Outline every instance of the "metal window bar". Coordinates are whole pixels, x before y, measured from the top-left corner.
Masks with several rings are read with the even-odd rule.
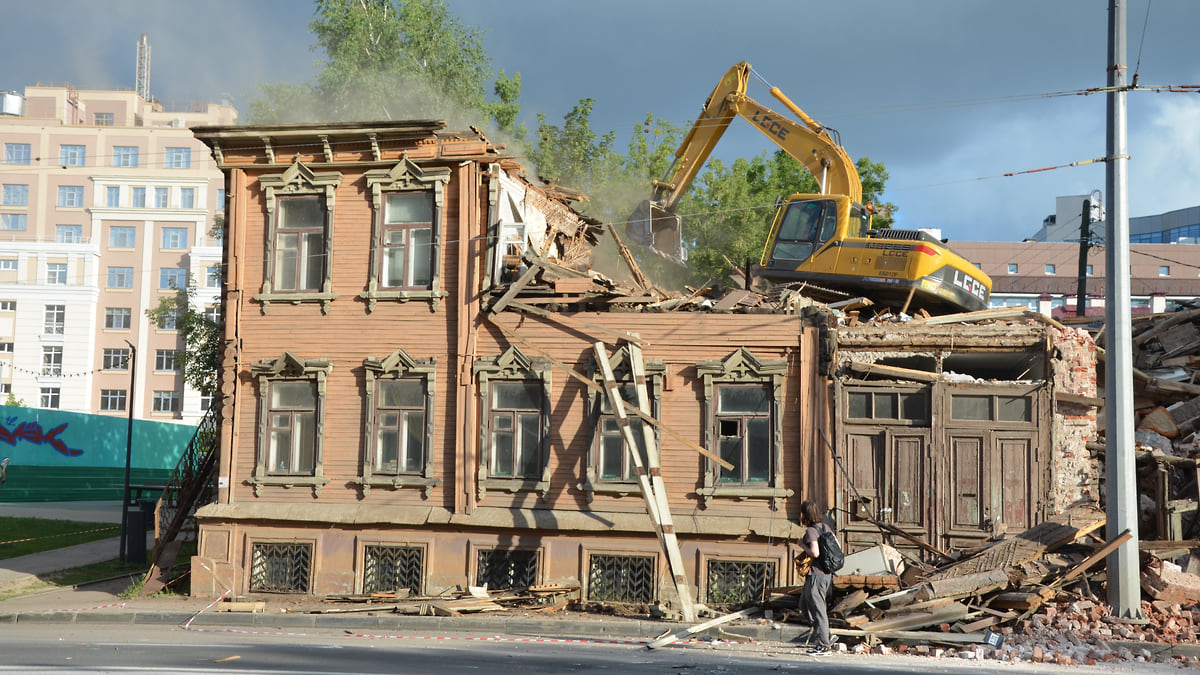
[[[775,585],[776,567],[775,562],[765,561],[725,560],[712,559],[707,562],[707,603],[714,605],[740,605],[759,602],[765,597],[766,589]]]
[[[393,593],[407,588],[415,594],[420,594],[424,575],[424,551],[422,547],[374,545],[365,547],[364,560],[363,593]]]
[[[312,543],[278,543],[265,542],[253,544],[250,577],[250,592],[308,593],[311,568]]]
[[[588,600],[597,601],[646,604],[655,602],[657,582],[654,557],[625,555],[594,554],[589,557],[588,592]]]
[[[519,550],[483,549],[478,552],[477,565],[477,585],[484,586],[490,590],[503,589],[522,589],[536,585],[538,574],[538,558],[537,551],[529,550]]]

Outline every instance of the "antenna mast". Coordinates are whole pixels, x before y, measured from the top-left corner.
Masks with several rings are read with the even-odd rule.
[[[142,99],[147,101],[151,100],[149,84],[150,78],[150,62],[151,48],[146,34],[142,33],[137,45],[136,82],[135,86],[136,92]]]

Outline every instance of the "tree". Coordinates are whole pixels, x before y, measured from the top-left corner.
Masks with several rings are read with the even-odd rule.
[[[11,407],[27,407],[24,401],[18,398],[10,391],[7,396],[5,403],[3,405]]]
[[[215,321],[196,305],[196,286],[194,280],[190,277],[185,288],[177,290],[175,294],[162,297],[157,307],[146,310],[146,315],[157,324],[163,324],[170,315],[174,315],[175,326],[183,341],[185,349],[177,353],[177,362],[188,385],[205,394],[212,394],[217,390],[222,348],[219,322]]]

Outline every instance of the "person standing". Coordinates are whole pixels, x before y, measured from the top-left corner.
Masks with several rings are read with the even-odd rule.
[[[802,589],[800,600],[800,606],[811,628],[810,639],[815,636],[816,644],[808,650],[808,655],[823,656],[831,653],[831,641],[827,611],[827,598],[832,582],[832,576],[822,569],[819,563],[820,553],[819,540],[821,532],[829,528],[824,524],[820,511],[812,500],[805,500],[800,506],[800,519],[806,530],[802,540],[803,548],[812,561]]]

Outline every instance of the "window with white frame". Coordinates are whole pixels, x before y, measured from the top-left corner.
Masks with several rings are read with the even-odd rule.
[[[166,290],[171,289],[178,290],[186,288],[187,270],[183,268],[161,268],[160,275],[159,290]]]
[[[196,192],[195,188],[186,187],[180,189],[180,201],[179,208],[190,209],[195,207],[195,196]]]
[[[56,243],[80,243],[82,240],[82,225],[59,224],[55,226],[55,239]]]
[[[178,322],[181,314],[181,310],[177,308],[171,308],[158,313],[157,328],[161,330],[177,330]]]
[[[43,334],[48,335],[63,335],[65,332],[65,305],[57,304],[45,305],[44,314],[44,327]]]
[[[325,359],[302,359],[286,351],[280,358],[251,364],[251,372],[258,384],[259,406],[259,440],[255,471],[252,480],[257,496],[265,486],[280,486],[309,485],[318,497],[321,489],[328,481],[323,475],[323,439],[326,379],[333,366]]]
[[[133,187],[131,193],[132,208],[144,208],[146,205],[146,187]]]
[[[131,327],[131,308],[115,307],[107,307],[105,310],[105,329],[113,329],[126,330]]]
[[[138,167],[139,155],[139,148],[136,146],[113,146],[113,167],[130,168]]]
[[[60,408],[60,387],[42,387],[40,390],[40,407],[45,408],[56,409]]]
[[[62,166],[85,166],[86,162],[86,147],[83,145],[74,145],[62,144],[60,147],[60,159],[59,164]]]
[[[411,288],[428,288],[432,278],[432,242],[433,190],[412,192],[385,193],[384,217],[380,254],[380,289]]]
[[[110,226],[109,231],[108,245],[110,249],[131,249],[136,246],[137,230],[136,226]]]
[[[208,411],[212,406],[214,399],[214,394],[210,392],[202,392],[199,397],[199,409],[202,411]]]
[[[370,412],[364,436],[367,440],[363,458],[364,474],[359,480],[365,495],[374,486],[396,489],[407,486],[424,488],[426,498],[441,481],[433,476],[433,459],[430,451],[433,440],[433,396],[435,359],[418,360],[411,357],[402,349],[398,349],[384,359],[369,358],[364,361],[365,383],[365,406]]]
[[[110,112],[97,112],[93,114],[93,124],[96,126],[114,126],[114,114]]]
[[[27,228],[27,214],[4,213],[0,215],[0,230],[9,231],[25,231]]]
[[[9,206],[28,206],[29,188],[28,184],[3,184],[2,191],[0,194],[0,205]]]
[[[184,147],[166,147],[164,157],[164,168],[173,169],[186,169],[190,168],[191,149]]]
[[[1170,276],[1170,265],[1161,265],[1158,269],[1158,275],[1164,277]]]
[[[172,250],[186,249],[188,242],[188,228],[184,227],[163,227],[161,235],[161,248]]]
[[[108,186],[105,188],[106,200],[106,206],[110,208],[116,208],[120,206],[120,186]]]
[[[215,288],[220,287],[222,278],[222,269],[220,265],[208,266],[206,269],[206,287],[211,288]]]
[[[10,341],[6,341],[4,342],[0,342],[0,353],[5,353],[10,354],[14,353],[14,343]]]
[[[109,266],[107,269],[107,288],[114,289],[129,289],[133,287],[133,277],[134,271],[132,267],[124,266]]]
[[[14,258],[6,258],[4,259],[0,259],[0,271],[16,271],[18,268],[18,259]]]
[[[203,315],[205,319],[211,322],[215,325],[219,325],[221,322],[221,307],[218,305],[206,305],[203,312]]]
[[[31,161],[31,145],[27,143],[5,143],[5,153],[4,164],[30,165]]]
[[[161,390],[153,392],[152,411],[158,413],[174,413],[179,412],[181,408],[180,404],[181,400],[179,393],[175,391]]]
[[[61,376],[62,372],[63,354],[63,347],[59,345],[47,345],[42,347],[43,354],[41,375],[46,376]]]
[[[57,206],[67,208],[82,207],[84,203],[84,188],[81,186],[59,186],[57,190]]]
[[[0,300],[0,312],[16,312],[16,300]],[[12,269],[16,269],[15,264]],[[0,269],[4,269],[1,265]]]
[[[157,371],[179,371],[178,363],[179,355],[178,350],[172,349],[156,349],[155,365],[154,369]]]
[[[129,350],[125,348],[106,348],[103,350],[102,363],[103,370],[118,370],[123,371],[129,369]]]
[[[46,283],[53,285],[64,285],[67,283],[68,263],[48,263],[46,267]]]
[[[1054,275],[1056,272],[1056,264],[1045,264],[1045,275]]]
[[[479,377],[484,406],[481,446],[483,450],[479,468],[480,499],[491,488],[511,490],[538,490],[545,497],[549,491],[549,417],[547,413],[550,382],[549,362],[544,359],[532,359],[513,347],[496,359],[479,359],[474,365],[474,370]]]
[[[169,204],[169,189],[164,187],[156,187],[154,191],[154,208],[167,208]]]
[[[760,359],[744,347],[724,359],[703,361],[697,364],[697,373],[703,382],[704,392],[703,430],[706,447],[720,458],[726,465],[708,459],[702,487],[698,491],[706,508],[714,497],[770,499],[772,508],[778,508],[783,498],[791,495],[792,491],[782,487],[782,425],[781,420],[783,380],[788,368],[785,359]]]
[[[104,412],[126,411],[127,390],[121,389],[100,389],[100,410]]]

